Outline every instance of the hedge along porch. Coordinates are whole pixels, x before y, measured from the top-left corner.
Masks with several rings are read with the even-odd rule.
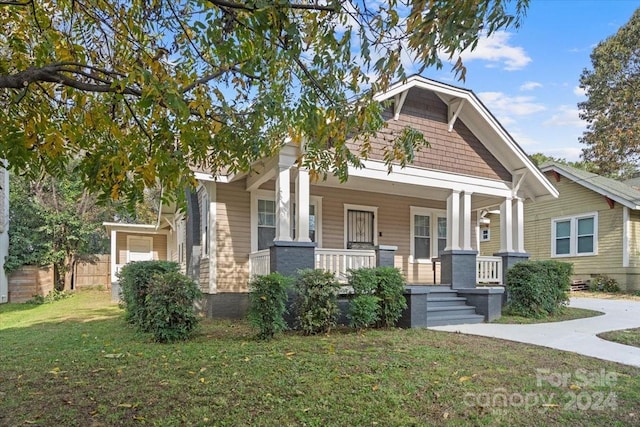
[[[205,173],[196,174],[201,183],[197,199],[203,203],[192,210],[199,212],[202,253],[200,275],[201,288],[208,294],[210,314],[237,314],[246,297],[248,279],[253,275],[277,271],[287,274],[302,268],[321,268],[333,271],[342,278],[347,269],[380,265],[393,265],[400,268],[410,284],[444,284],[456,289],[474,289],[478,280],[478,223],[480,211],[498,205],[504,213],[505,228],[502,257],[479,261],[493,263],[490,272],[495,279],[501,259],[525,257],[522,202],[524,198],[554,197],[558,194],[472,92],[414,76],[377,99],[391,102],[385,113],[388,126],[402,128],[409,125],[423,133],[432,146],[417,154],[413,165],[403,168],[395,165],[390,173],[383,162],[381,146],[386,143],[383,136],[372,141],[372,152],[363,169],[351,168],[346,184],[331,178],[321,182],[310,182],[308,171],[298,167],[296,160],[304,155],[303,147],[287,144],[277,156],[258,162],[249,174],[213,178]]]

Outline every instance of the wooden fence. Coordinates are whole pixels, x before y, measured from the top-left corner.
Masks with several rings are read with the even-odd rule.
[[[106,254],[104,255],[95,255],[96,259],[94,263],[85,262],[77,263],[76,270],[75,284],[76,288],[103,286],[107,289],[111,287],[110,272],[110,255]]]
[[[8,302],[21,303],[27,301],[37,295],[45,296],[54,289],[53,267],[23,266],[9,275],[8,280]],[[75,289],[103,286],[106,290],[111,288],[110,273],[110,255],[96,255],[94,263],[88,262],[81,262],[77,264],[75,275]]]
[[[19,269],[11,273],[8,278],[8,301],[15,303],[22,303],[32,299],[34,295],[38,295],[45,296],[53,290],[53,267],[24,266]]]

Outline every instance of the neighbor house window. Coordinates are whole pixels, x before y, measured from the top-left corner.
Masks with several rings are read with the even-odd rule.
[[[424,208],[415,207],[411,207],[410,211],[411,217],[410,223],[411,239],[410,246],[411,253],[410,260],[413,262],[428,261],[430,262],[432,258],[439,257],[446,247],[447,222],[443,212],[435,211]]]
[[[597,212],[584,215],[560,218],[552,220],[552,256],[572,256],[595,255],[597,252]]]

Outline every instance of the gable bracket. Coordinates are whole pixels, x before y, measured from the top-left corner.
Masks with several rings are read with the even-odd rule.
[[[519,191],[520,187],[524,180],[527,175],[528,172],[526,170],[517,174],[514,174],[514,185],[512,191],[513,195],[516,196]]]
[[[394,120],[398,120],[402,108],[407,96],[408,90],[406,90],[401,93],[397,95],[395,95],[394,100]]]
[[[553,170],[554,171],[551,171],[554,178],[556,182],[560,182],[561,178],[561,176],[557,171]]]
[[[611,199],[610,198],[605,196],[605,199],[610,209],[613,209],[615,206],[615,201]]]
[[[449,104],[448,115],[448,132],[452,132],[453,128],[458,117],[465,103],[465,99],[456,99]]]

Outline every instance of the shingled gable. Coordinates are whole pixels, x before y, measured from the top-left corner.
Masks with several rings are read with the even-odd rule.
[[[514,181],[518,181],[518,186],[527,187],[526,196],[534,200],[558,196],[558,192],[535,166],[522,149],[472,91],[415,75],[391,86],[389,90],[376,96],[377,102],[392,101],[388,115],[389,125],[393,126],[393,121],[399,121],[406,110],[415,110],[415,97],[422,97],[425,111],[435,103],[429,104],[430,93],[435,94],[446,108],[446,121],[445,132],[465,134],[471,134],[474,142],[483,147],[472,147],[472,151],[454,153],[456,162],[463,163],[476,156],[476,163],[484,162],[486,167],[480,168],[472,164],[464,165],[464,170],[473,175],[502,180],[509,180],[505,172],[514,175]],[[433,144],[432,148],[423,151],[427,152],[438,148],[438,144]],[[435,129],[436,133],[442,134],[442,129]],[[443,165],[440,161],[439,168],[447,170]],[[448,171],[458,173],[457,169]],[[487,175],[488,169],[492,175]]]

